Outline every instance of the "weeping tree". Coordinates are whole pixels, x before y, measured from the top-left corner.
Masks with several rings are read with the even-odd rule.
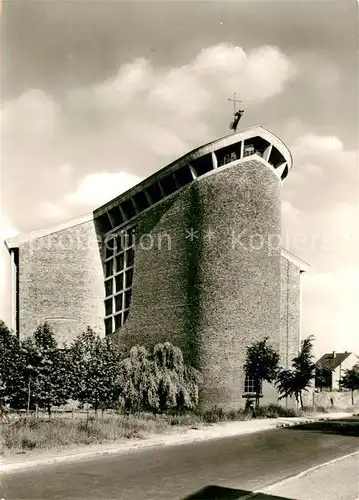
[[[136,346],[131,349],[129,356],[120,363],[118,382],[118,396],[122,408],[129,412],[134,411],[150,411],[156,413],[174,410],[175,411],[194,409],[198,403],[198,397],[200,378],[199,372],[192,367],[185,364],[181,350],[168,342],[155,345],[151,354],[144,346]]]
[[[200,376],[199,372],[191,366],[184,363],[183,355],[181,349],[172,345],[169,341],[155,345],[153,352],[153,359],[158,375],[158,385],[159,407],[160,411],[165,411],[169,409],[185,410],[193,410],[198,404]]]

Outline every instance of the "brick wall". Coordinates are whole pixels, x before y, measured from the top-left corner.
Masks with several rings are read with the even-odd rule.
[[[269,249],[268,236],[280,236],[280,182],[273,172],[259,161],[249,160],[199,179],[170,200],[149,211],[138,220],[139,233],[151,232],[155,243],[151,249],[146,250],[138,246],[135,255],[135,267],[132,304],[128,321],[114,336],[123,350],[137,343],[143,343],[150,347],[159,341],[170,340],[184,349],[185,359],[200,368],[205,378],[202,399],[207,404],[215,403],[229,409],[244,405],[242,397],[244,382],[243,366],[246,346],[251,342],[268,336],[273,346],[279,349],[280,317],[280,247]],[[168,233],[172,248],[158,244],[158,234]],[[192,229],[195,233],[192,243],[186,232]],[[238,239],[233,246],[233,237]]]
[[[296,265],[286,258],[281,256],[280,272],[281,276],[280,322],[280,347],[279,351],[282,366],[286,368],[290,367],[292,359],[297,355],[300,345],[300,270]]]
[[[93,221],[90,221],[20,244],[19,249],[19,295],[20,317],[19,333],[21,338],[31,335],[39,324],[46,320],[52,325],[59,341],[67,340],[69,342],[89,325],[97,331],[100,335],[104,334],[103,318],[104,314],[104,294],[103,271]]]

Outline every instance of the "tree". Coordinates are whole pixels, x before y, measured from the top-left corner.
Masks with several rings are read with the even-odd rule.
[[[7,404],[14,408],[26,408],[28,379],[26,372],[27,359],[19,341],[16,335],[10,331],[3,321],[0,321],[0,406]]]
[[[172,410],[179,411],[185,409],[194,409],[198,403],[199,384],[201,379],[199,372],[192,367],[185,364],[181,350],[168,342],[156,344],[151,355],[144,346],[136,346],[131,349],[129,357],[121,361],[118,383],[120,404],[127,411],[150,411],[156,413]]]
[[[271,384],[276,378],[279,367],[279,355],[268,343],[268,337],[263,338],[265,339],[252,343],[246,350],[246,360],[244,365],[244,369],[246,376],[253,377],[256,397],[256,406],[258,406],[263,381],[266,381]]]
[[[359,388],[359,363],[352,368],[353,369],[346,370],[344,375],[341,379],[339,383],[341,387],[351,390],[352,400],[352,405],[354,405],[354,391]]]
[[[331,387],[331,378],[332,372],[333,370],[329,368],[330,367],[323,365],[325,366],[318,367],[316,368],[315,373],[315,387],[319,387],[322,392],[323,388],[324,387]]]
[[[315,370],[316,366],[313,360],[313,355],[312,353],[314,336],[310,336],[301,342],[301,348],[297,356],[292,361],[292,369],[281,370],[277,375],[277,380],[276,384],[278,390],[281,395],[278,399],[294,396],[297,402],[300,402],[301,407],[303,407],[303,400],[302,395],[303,391],[307,389],[315,375]]]
[[[80,402],[91,406],[95,410],[109,408],[113,403],[117,387],[119,364],[119,354],[117,349],[113,343],[108,338],[102,339],[89,327],[86,331],[75,339],[69,350],[69,357],[72,368],[71,370],[72,382],[72,397]]]
[[[22,343],[23,350],[26,350],[28,378],[33,400],[38,407],[46,409],[50,418],[52,406],[58,406],[66,403],[70,397],[69,376],[69,365],[66,350],[59,349],[57,343],[54,333],[47,322],[37,328],[33,336]]]
[[[194,409],[198,404],[200,376],[199,372],[192,367],[184,363],[183,355],[181,349],[168,342],[155,345],[153,352],[153,358],[158,374],[158,387],[159,407],[160,411],[165,411],[171,409],[175,409],[179,410],[186,409]]]
[[[1,408],[7,403],[11,401],[16,386],[14,387],[13,381],[16,377],[18,370],[18,364],[20,351],[17,337],[13,334],[2,320],[0,320],[0,406]]]
[[[134,346],[131,350],[128,357],[121,361],[119,365],[119,375],[117,383],[118,397],[121,406],[126,412],[141,411],[152,411],[159,408],[158,383],[158,371],[156,366],[150,358],[149,353],[145,347],[141,346]]]

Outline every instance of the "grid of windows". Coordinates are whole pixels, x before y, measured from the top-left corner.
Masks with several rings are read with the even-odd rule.
[[[244,392],[247,393],[255,393],[256,391],[256,378],[250,375],[246,375],[245,379],[244,388]],[[260,392],[262,392],[262,383],[260,383]]]
[[[113,332],[124,324],[128,315],[131,302],[134,265],[135,235],[135,228],[131,228],[109,235],[105,240],[104,245],[105,259],[104,263],[105,281],[105,331],[108,335]]]

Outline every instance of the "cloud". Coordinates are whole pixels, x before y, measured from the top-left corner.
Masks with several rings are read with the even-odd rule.
[[[346,150],[342,141],[338,137],[306,134],[298,137],[291,149],[294,159],[294,167],[283,187],[283,208],[282,212],[284,241],[288,249],[311,265],[309,272],[303,275],[303,337],[313,333],[317,337],[316,351],[318,355],[329,350],[355,350],[359,352],[359,343],[357,339],[359,266],[358,262],[359,248],[358,219],[359,211],[357,191],[358,183],[356,151]]]
[[[123,66],[115,76],[97,85],[68,92],[67,100],[74,106],[111,111],[116,110],[123,110],[130,104],[138,103],[138,109],[144,111],[153,111],[157,108],[173,112],[180,117],[186,117],[205,112],[209,106],[217,100],[225,98],[235,90],[247,101],[260,102],[280,93],[288,82],[295,74],[295,68],[291,60],[275,47],[260,47],[246,53],[241,47],[223,43],[202,50],[193,60],[183,66],[171,68],[155,68],[148,60],[141,58]]]
[[[103,203],[115,197],[129,189],[141,181],[141,179],[137,176],[124,172],[112,173],[103,172],[90,174],[82,180],[74,192],[66,196],[65,200],[71,204],[88,205],[94,208]]]
[[[112,76],[95,84],[68,90],[55,98],[40,89],[30,89],[15,99],[5,103],[2,117],[4,146],[3,151],[4,183],[7,187],[3,204],[21,229],[28,231],[50,221],[58,222],[62,215],[62,205],[73,207],[71,216],[76,216],[83,212],[84,207],[103,202],[129,186],[137,179],[144,178],[186,152],[223,134],[223,104],[235,90],[245,102],[260,103],[281,93],[296,75],[295,69],[289,57],[275,47],[261,47],[248,51],[228,43],[221,43],[202,50],[183,65],[160,66],[145,58],[137,58],[115,69]]]
[[[359,269],[353,269],[346,272],[307,274],[303,276],[303,285],[305,292],[303,299],[303,308],[305,312],[303,320],[303,331],[304,335],[314,334],[317,339],[315,349],[318,355],[329,350],[345,351],[343,350],[353,351],[359,354],[359,339],[355,333],[359,322],[359,313],[357,305],[359,298]]]

